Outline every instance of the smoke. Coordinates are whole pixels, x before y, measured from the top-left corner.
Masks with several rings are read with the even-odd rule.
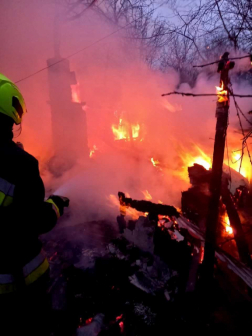
[[[1,72],[13,80],[17,81],[45,67],[47,59],[54,57],[55,45],[59,45],[62,58],[82,49],[84,50],[69,59],[71,70],[75,72],[77,77],[80,100],[86,103],[85,110],[87,121],[87,138],[90,151],[95,146],[96,150],[91,159],[85,159],[81,147],[82,138],[73,145],[79,152],[78,163],[62,175],[54,177],[48,169],[48,162],[55,152],[52,131],[52,123],[49,98],[48,70],[42,71],[18,84],[26,99],[28,111],[23,124],[22,135],[16,139],[23,142],[25,149],[39,159],[41,172],[48,194],[53,192],[69,197],[71,201],[70,216],[66,219],[67,225],[96,219],[113,218],[118,214],[118,206],[111,195],[117,195],[118,191],[128,192],[132,198],[144,198],[143,192],[147,190],[155,203],[159,201],[180,207],[181,192],[189,187],[189,182],[179,174],[184,168],[183,156],[189,153],[193,156],[200,155],[195,145],[200,147],[208,156],[212,156],[215,128],[216,97],[188,98],[177,96],[161,97],[162,93],[177,90],[188,92],[199,92],[214,93],[219,80],[218,75],[200,74],[196,85],[193,89],[186,83],[179,84],[179,75],[173,70],[163,73],[150,70],[145,63],[139,48],[139,41],[127,39],[123,30],[103,39],[117,29],[91,10],[86,11],[83,16],[75,20],[66,20],[64,2],[59,0],[56,4],[49,1],[27,0],[20,3],[13,1],[3,1],[3,9],[0,14],[0,24],[4,32],[1,37]],[[138,124],[140,128],[138,138],[130,141],[116,141],[112,129],[112,124],[118,127],[121,118],[125,126]],[[237,133],[237,120],[232,104],[228,138],[230,151],[241,148],[241,134]],[[66,133],[70,136],[75,134],[76,130],[69,121],[67,130],[63,128],[58,140],[64,144]],[[250,91],[250,86],[234,84],[234,90],[244,94]],[[251,109],[248,100],[242,100],[241,106],[245,113]],[[160,162],[159,167],[154,167],[151,162],[151,157]],[[63,111],[64,107],[59,99],[58,109]],[[64,112],[58,122],[61,127],[64,116]],[[60,22],[57,31],[56,19]]]

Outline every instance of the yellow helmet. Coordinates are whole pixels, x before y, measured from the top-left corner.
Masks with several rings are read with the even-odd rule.
[[[4,114],[10,117],[14,120],[15,124],[20,124],[22,120],[23,116],[26,112],[26,107],[24,99],[22,95],[16,85],[10,80],[4,76],[5,75],[0,74],[0,113]]]

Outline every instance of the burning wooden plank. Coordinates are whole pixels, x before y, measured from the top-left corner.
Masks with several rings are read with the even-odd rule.
[[[170,205],[156,204],[149,201],[142,200],[140,201],[134,200],[131,198],[126,198],[125,194],[122,192],[118,192],[119,202],[120,200],[120,205],[124,207],[131,207],[135,209],[144,213],[146,213],[154,215],[160,215],[172,217],[172,216],[179,217],[179,214],[176,208]]]

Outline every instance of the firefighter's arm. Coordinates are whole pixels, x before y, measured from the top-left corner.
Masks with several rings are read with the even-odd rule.
[[[32,157],[31,157],[24,173],[21,184],[16,191],[16,198],[19,202],[18,207],[20,209],[21,215],[24,219],[27,218],[27,225],[38,234],[46,233],[52,229],[56,224],[58,219],[63,213],[63,206],[61,201],[58,196],[54,196],[50,197],[47,201],[44,201],[45,193],[44,185],[42,180],[40,176],[38,165],[38,161]]]

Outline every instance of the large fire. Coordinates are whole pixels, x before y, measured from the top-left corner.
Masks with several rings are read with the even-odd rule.
[[[224,102],[228,101],[227,90],[224,90],[224,84],[222,80],[221,85],[221,87],[217,87],[216,85],[216,88],[218,96],[218,102]]]
[[[196,145],[194,146],[196,154],[194,155],[191,154],[187,152],[182,155],[181,154],[181,159],[182,159],[186,168],[194,165],[195,163],[201,165],[208,170],[210,169],[212,165],[212,161],[211,158],[198,146]],[[198,151],[198,155],[197,153]]]
[[[118,125],[112,125],[112,131],[116,140],[127,140],[125,141],[135,140],[139,137],[140,125],[138,124],[130,124],[127,122],[120,119]]]
[[[241,158],[241,154],[236,152],[235,151],[232,155],[232,162],[230,165],[231,167],[242,175],[249,180],[250,180],[251,176],[251,165],[249,161],[244,158],[242,162],[242,166],[240,168]]]
[[[189,180],[188,173],[188,167],[192,167],[195,163],[201,165],[208,170],[210,169],[212,165],[212,161],[210,157],[199,147],[195,144],[194,147],[192,151],[190,152],[185,149],[180,150],[180,158],[181,160],[180,165],[176,171],[174,171],[174,175],[179,177],[183,180],[187,181]]]
[[[188,173],[187,169],[195,164],[201,165],[208,170],[212,168],[212,160],[199,146],[195,145],[191,152],[188,152],[186,149],[180,150],[180,157],[182,161],[182,165],[179,168],[174,174],[178,176],[184,180],[188,180]],[[225,164],[230,166],[233,169],[249,180],[250,180],[251,176],[251,165],[249,160],[247,157],[243,157],[242,165],[240,168],[241,158],[241,154],[233,151],[231,160],[225,159],[224,162]],[[156,166],[156,162],[151,160],[153,165]]]

